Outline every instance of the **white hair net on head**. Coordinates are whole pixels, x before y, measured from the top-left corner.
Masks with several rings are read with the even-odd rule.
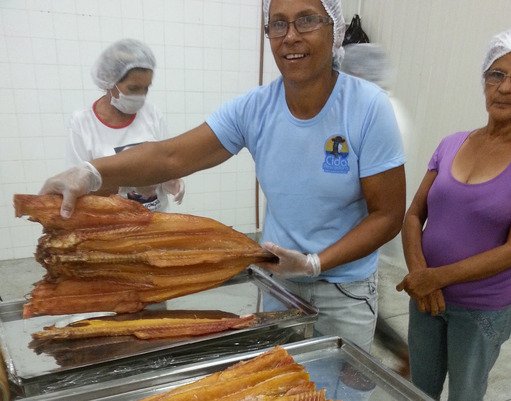
[[[489,44],[487,52],[483,62],[482,69],[483,74],[487,71],[494,62],[501,57],[511,52],[511,28],[510,30],[504,31],[494,36],[491,40]]]
[[[156,63],[155,56],[149,47],[140,41],[132,39],[123,39],[114,43],[105,49],[100,55],[91,69],[91,75],[94,82],[100,89],[109,90],[127,74],[132,68],[144,68],[154,70]]]
[[[387,91],[391,89],[394,78],[394,71],[385,51],[380,45],[371,43],[363,43],[361,44],[349,44],[344,47],[345,51],[344,59],[342,61],[340,70],[348,74],[365,79],[378,85]]]
[[[333,46],[332,50],[333,54],[333,68],[337,70],[340,68],[341,62],[344,55],[344,51],[342,44],[346,28],[345,22],[342,11],[341,0],[321,0],[322,3],[327,13],[333,19]],[[263,0],[263,11],[265,24],[267,24],[269,20],[269,11],[271,0]]]

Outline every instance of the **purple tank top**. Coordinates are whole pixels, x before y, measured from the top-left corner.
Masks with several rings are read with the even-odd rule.
[[[467,184],[457,181],[451,174],[452,162],[459,149],[468,136],[469,132],[459,132],[443,139],[430,160],[428,169],[439,172],[429,192],[427,200],[428,208],[428,218],[423,234],[422,242],[423,250],[428,266],[435,267],[452,263],[505,244],[511,225],[511,164],[499,175],[488,181],[476,184]],[[511,260],[510,268],[494,276],[479,280],[451,285],[442,289],[446,303],[476,309],[491,310],[500,309],[511,304]]]

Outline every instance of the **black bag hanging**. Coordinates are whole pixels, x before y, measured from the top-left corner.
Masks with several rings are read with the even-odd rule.
[[[345,35],[342,45],[352,44],[359,43],[368,43],[370,42],[369,38],[362,28],[361,20],[358,14],[355,14],[352,19],[350,24],[347,29]]]

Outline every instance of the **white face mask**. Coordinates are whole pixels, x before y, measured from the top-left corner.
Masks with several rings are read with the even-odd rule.
[[[116,87],[119,92],[119,98],[115,98],[112,94],[110,103],[116,108],[123,113],[128,114],[134,114],[141,109],[145,102],[146,95],[125,95],[121,92],[117,86]]]

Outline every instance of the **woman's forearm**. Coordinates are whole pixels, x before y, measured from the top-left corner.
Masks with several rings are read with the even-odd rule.
[[[232,156],[223,146],[214,133],[207,124],[203,124],[177,137],[158,142],[147,142],[121,152],[114,156],[97,159],[92,162],[101,175],[103,183],[102,188],[111,188],[117,186],[148,186],[187,176],[197,171],[209,168],[218,165]]]
[[[372,253],[399,233],[403,220],[405,205],[405,181],[403,165],[381,173],[361,179],[362,189],[367,205],[368,214],[361,222],[333,244],[320,253],[321,266],[323,270],[359,259]]]
[[[427,171],[424,177],[405,216],[402,232],[402,237],[403,249],[406,262],[409,271],[412,272],[416,270],[426,268],[427,264],[422,249],[422,238],[423,228],[428,216],[427,198],[429,191],[435,180],[437,175],[437,171]]]
[[[422,236],[423,224],[417,215],[413,215],[407,214],[403,225],[402,234],[403,251],[409,272],[428,267],[422,250]]]
[[[507,241],[505,244],[490,250],[462,260],[452,264],[432,269],[435,276],[442,288],[449,285],[465,282],[483,279],[493,276],[501,272],[511,268],[511,244]]]
[[[326,270],[330,268],[356,260],[369,255],[398,234],[401,226],[401,218],[398,216],[390,216],[378,213],[373,213],[366,217],[363,221],[335,243],[320,253],[320,257],[322,270]]]
[[[101,189],[110,188],[117,186],[144,186],[156,184],[173,178],[171,169],[163,169],[165,157],[163,152],[165,142],[148,142],[126,150],[114,156],[105,157],[93,160],[92,163],[100,173],[102,180],[102,185]],[[147,162],[151,159],[151,163]]]

